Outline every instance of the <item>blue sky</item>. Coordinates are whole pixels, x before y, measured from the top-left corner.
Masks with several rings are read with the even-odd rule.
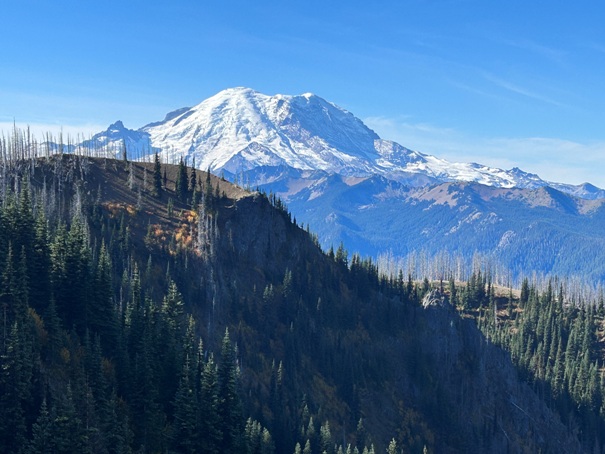
[[[298,94],[311,91],[353,112],[384,138],[395,140],[408,147],[456,161],[475,161],[507,168],[517,166],[551,180],[575,183],[589,181],[605,188],[605,87],[605,4],[601,2],[448,0],[347,2],[229,1],[104,1],[20,0],[3,4],[0,38],[0,129],[7,129],[13,121],[39,130],[94,133],[120,118],[131,129],[162,118],[169,110],[198,103],[226,87],[247,86],[267,94]]]

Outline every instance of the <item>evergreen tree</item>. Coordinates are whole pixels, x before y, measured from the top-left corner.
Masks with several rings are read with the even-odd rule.
[[[195,165],[195,158],[194,156],[191,170],[189,184],[189,192],[192,193],[197,190],[197,171]]]
[[[303,454],[312,454],[312,451],[311,444],[309,439],[307,439],[303,450]]]
[[[211,454],[220,453],[220,447],[223,437],[221,423],[219,413],[219,386],[216,366],[212,353],[205,364],[203,370],[201,382],[200,404],[198,408],[198,416],[200,431],[200,438],[199,445],[202,452]]]
[[[153,193],[155,197],[160,198],[162,197],[163,190],[162,187],[162,182],[161,165],[159,155],[156,151],[154,159],[153,183]]]
[[[40,413],[36,421],[32,427],[32,438],[27,451],[30,454],[53,454],[53,447],[54,441],[52,435],[52,423],[47,406],[46,398],[44,398],[40,409]]]
[[[198,431],[196,413],[196,405],[198,400],[193,383],[190,382],[191,374],[189,357],[186,357],[178,387],[174,400],[174,418],[172,426],[172,430],[171,443],[174,450],[180,453],[189,453],[193,454],[198,452],[197,441]]]
[[[321,453],[331,454],[333,450],[333,444],[331,432],[329,422],[327,421],[321,425],[320,430],[320,442],[319,444]]]
[[[390,454],[399,454],[399,450],[398,450],[396,441],[393,437],[389,443],[387,450],[387,453]]]
[[[177,198],[180,202],[185,203],[187,202],[189,185],[189,180],[187,174],[187,169],[185,165],[182,156],[179,163],[177,174],[176,185],[176,192]]]
[[[41,314],[45,311],[50,301],[51,291],[50,272],[51,268],[50,257],[48,222],[44,214],[44,210],[39,210],[35,223],[35,233],[31,260],[28,261],[30,271],[29,278],[30,285],[29,294],[29,301],[31,306]]]
[[[12,243],[9,243],[5,264],[2,274],[2,287],[0,290],[0,301],[3,311],[3,328],[2,337],[5,341],[8,337],[7,328],[15,322],[23,323],[25,319],[27,309],[26,290],[23,286],[23,284],[20,274],[21,267],[17,268],[15,265]]]
[[[231,342],[228,329],[226,329],[221,348],[221,360],[218,367],[219,399],[219,403],[218,408],[219,412],[220,424],[223,434],[221,446],[223,453],[236,453],[240,452],[241,446],[241,438],[243,421],[241,404],[239,393],[239,374],[236,361],[235,350]]]
[[[0,452],[16,452],[26,444],[27,429],[26,410],[31,403],[31,381],[34,357],[31,351],[31,340],[27,338],[26,334],[29,330],[24,326],[25,321],[20,322],[14,321],[6,343],[6,347],[0,356]]]
[[[57,397],[51,412],[52,426],[52,438],[55,452],[62,453],[76,454],[85,452],[85,443],[86,439],[83,425],[81,420],[77,413],[73,398],[73,392],[70,384],[68,384],[66,391]]]
[[[113,353],[117,346],[117,319],[112,296],[112,274],[110,257],[104,243],[102,243],[96,268],[94,284],[94,303],[90,306],[89,326],[92,331],[97,333],[101,336],[106,351]]]

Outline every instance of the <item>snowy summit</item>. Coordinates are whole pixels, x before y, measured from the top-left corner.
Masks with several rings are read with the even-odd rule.
[[[167,114],[164,120],[149,124],[136,131],[125,129],[120,121],[82,145],[117,149],[125,144],[129,154],[134,157],[147,153],[159,152],[165,162],[177,162],[182,156],[190,165],[195,162],[196,167],[233,175],[259,168],[289,168],[301,171],[318,171],[346,176],[364,177],[379,175],[391,180],[410,185],[424,185],[433,183],[459,181],[475,182],[494,187],[509,188],[532,188],[552,186],[562,191],[584,198],[605,197],[605,192],[588,184],[577,186],[547,182],[537,176],[518,169],[504,170],[473,163],[455,163],[408,149],[394,142],[382,139],[353,114],[311,93],[296,96],[280,95],[269,96],[247,88],[239,87],[224,90],[191,108],[183,108]]]

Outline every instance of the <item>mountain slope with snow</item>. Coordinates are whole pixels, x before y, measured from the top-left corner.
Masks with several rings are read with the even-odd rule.
[[[129,153],[134,159],[158,150],[166,162],[177,162],[182,156],[190,164],[195,163],[196,167],[234,176],[258,168],[289,168],[301,171],[318,171],[346,176],[363,177],[379,175],[391,180],[413,186],[423,186],[427,184],[460,181],[474,182],[500,188],[532,188],[551,186],[578,197],[592,199],[605,197],[605,191],[588,184],[575,186],[544,181],[538,176],[518,169],[504,170],[473,163],[456,163],[408,149],[392,141],[384,140],[351,113],[319,97],[309,93],[297,96],[278,95],[268,96],[247,88],[233,88],[222,91],[192,108],[183,108],[167,114],[164,120],[149,124],[135,131],[124,128],[121,122],[117,122],[106,131],[98,134],[82,146],[121,150],[124,143]]]
[[[149,160],[151,153],[160,153],[163,162],[178,163],[181,158],[201,169],[209,169],[241,184],[275,194],[285,201],[297,221],[309,225],[325,248],[342,243],[351,251],[375,257],[385,254],[402,257],[422,251],[428,258],[450,253],[471,264],[477,254],[501,265],[515,279],[532,273],[579,277],[592,282],[605,282],[605,192],[591,184],[575,185],[543,181],[539,176],[516,168],[504,170],[475,163],[456,163],[408,149],[393,141],[384,140],[351,113],[312,94],[268,96],[247,88],[233,88],[221,92],[197,105],[168,113],[163,120],[151,123],[135,131],[118,122],[79,146],[85,153],[120,157],[125,147],[130,158]]]
[[[140,130],[148,133],[154,146],[158,147],[170,162],[184,155],[191,163],[194,157],[197,166],[218,172],[223,170],[234,173],[260,166],[287,166],[302,170],[322,170],[330,172],[365,171],[369,173],[377,154],[373,147],[374,140],[379,140],[377,135],[351,114],[313,95],[289,96],[278,95],[270,97],[248,89],[237,88],[225,90],[175,117],[162,122],[145,126]]]
[[[122,154],[126,151],[130,157],[138,158],[161,151],[161,150],[152,146],[149,135],[141,130],[137,131],[126,128],[120,120],[110,125],[107,130],[96,134],[89,139],[78,145],[77,151],[87,155],[89,151],[102,150],[103,154],[108,157],[112,157],[121,158]]]

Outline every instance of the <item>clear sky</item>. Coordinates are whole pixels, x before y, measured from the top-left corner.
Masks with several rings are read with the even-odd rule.
[[[588,181],[605,188],[605,1],[491,1],[487,0],[315,1],[185,1],[106,1],[20,0],[3,3],[0,8],[0,128],[5,130],[14,122],[40,130],[95,133],[119,119],[132,129],[163,118],[168,111],[198,103],[226,87],[247,86],[267,94],[314,93],[351,111],[383,137],[413,149],[455,161],[474,161],[506,168],[517,166],[550,180],[574,183]]]

